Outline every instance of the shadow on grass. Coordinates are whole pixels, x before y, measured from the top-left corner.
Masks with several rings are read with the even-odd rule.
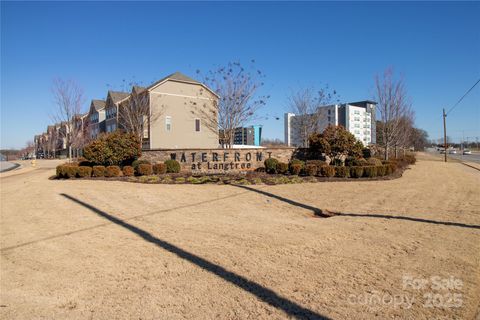
[[[364,214],[331,212],[324,210],[302,203],[265,191],[243,185],[232,185],[232,186],[252,191],[284,202],[294,206],[309,210],[316,216],[319,217],[328,218],[338,216],[365,218],[392,219],[410,221],[431,224],[439,225],[452,226],[466,228],[480,229],[480,225],[474,225],[455,222],[445,221],[439,221],[420,218],[404,216],[393,215],[373,214]]]
[[[240,188],[248,190],[267,196],[287,203],[291,205],[295,206],[312,211],[312,213],[316,216],[320,217],[324,217],[326,218],[332,216],[325,213],[320,209],[306,204],[302,203],[280,196],[274,194],[269,192],[254,188],[243,185],[238,185],[232,184],[231,186]]]
[[[416,222],[432,224],[439,225],[452,226],[466,228],[480,229],[480,225],[474,225],[455,222],[445,221],[439,221],[420,218],[404,216],[391,215],[373,214],[367,214],[345,213],[331,213],[335,216],[360,217],[358,218],[377,218],[390,220],[391,219],[411,221]]]
[[[228,270],[201,257],[180,248],[166,241],[160,239],[154,236],[150,233],[101,210],[91,205],[69,195],[61,193],[62,196],[88,209],[98,215],[120,226],[137,235],[146,241],[151,243],[207,271],[240,288],[250,293],[266,303],[298,319],[329,319],[309,309],[303,307],[292,301],[280,296],[272,290],[261,285],[242,276]]]

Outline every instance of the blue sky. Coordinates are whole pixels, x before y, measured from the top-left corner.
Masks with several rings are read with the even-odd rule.
[[[318,87],[326,83],[337,90],[344,102],[374,98],[374,76],[390,66],[403,75],[416,113],[416,125],[428,131],[431,138],[439,138],[442,133],[441,109],[451,107],[480,77],[480,2],[413,2],[403,3],[381,2],[300,3],[278,2],[247,3],[215,2],[175,3],[153,2],[1,2],[1,147],[23,147],[26,141],[47,128],[54,106],[51,91],[52,80],[56,77],[74,79],[84,88],[87,108],[89,99],[105,98],[108,89],[122,89],[123,80],[133,80],[147,84],[177,70],[194,77],[197,69],[205,71],[233,60],[247,64],[252,58],[266,75],[265,84],[260,93],[271,95],[257,122],[264,125],[264,137],[283,139],[283,113],[288,111],[287,98],[291,91],[305,86]],[[449,136],[458,141],[462,137],[480,137],[480,84],[448,117]]]

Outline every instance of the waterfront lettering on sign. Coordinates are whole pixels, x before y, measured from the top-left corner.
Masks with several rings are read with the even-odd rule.
[[[192,171],[200,171],[211,170],[215,171],[244,170],[251,170],[253,167],[252,162],[263,162],[265,159],[263,152],[249,152],[242,154],[234,151],[230,152],[224,151],[226,152],[210,152],[212,153],[202,152],[201,153],[193,152],[188,153],[182,152],[177,155],[177,153],[171,153],[170,158],[178,161],[181,163],[187,163],[187,159],[190,159]],[[271,152],[266,152],[268,158],[271,158]]]
[[[220,174],[233,172],[252,171],[264,167],[264,161],[269,158],[274,158],[281,162],[288,163],[292,157],[296,149],[289,147],[283,147],[281,148],[261,148],[212,149],[170,149],[148,150],[143,150],[141,159],[146,160],[152,163],[161,163],[170,159],[178,161],[181,167],[181,172],[188,172]]]

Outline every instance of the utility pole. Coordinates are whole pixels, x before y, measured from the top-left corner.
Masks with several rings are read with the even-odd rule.
[[[443,118],[444,136],[444,153],[445,151],[444,161],[447,162],[447,142],[446,125],[446,115],[444,107],[443,110]]]

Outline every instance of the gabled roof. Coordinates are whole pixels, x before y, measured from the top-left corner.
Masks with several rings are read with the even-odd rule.
[[[146,90],[147,88],[139,86],[134,85],[132,88],[132,92],[140,93]]]
[[[105,101],[103,100],[92,100],[91,105],[92,106],[94,107],[96,111],[100,111],[100,110],[105,108]]]
[[[119,102],[123,100],[129,96],[129,93],[117,91],[108,91],[108,94],[111,98],[114,103],[115,103]]]
[[[201,83],[179,72],[175,72],[175,73],[169,75],[157,81],[150,85],[147,89],[151,89],[164,82],[167,80],[172,80],[176,81],[192,83],[197,84],[201,84]]]
[[[179,72],[175,72],[175,73],[169,75],[157,81],[146,88],[148,90],[150,90],[165,82],[169,80],[187,83],[195,84],[200,85],[209,91],[216,96],[219,97],[214,91],[209,88],[204,84],[185,75]]]

